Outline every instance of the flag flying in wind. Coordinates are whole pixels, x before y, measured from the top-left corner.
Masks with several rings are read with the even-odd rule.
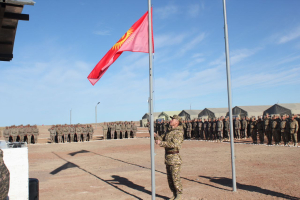
[[[148,47],[149,39],[149,32],[148,11],[137,21],[133,25],[122,37],[106,54],[98,63],[92,71],[87,78],[93,86],[100,79],[107,70],[124,51],[140,52],[149,53],[149,45]],[[154,45],[153,32],[153,28],[151,30],[153,52],[154,54]],[[151,27],[154,27],[152,22]]]

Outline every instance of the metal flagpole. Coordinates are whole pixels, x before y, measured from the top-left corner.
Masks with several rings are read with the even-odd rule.
[[[230,136],[231,152],[232,172],[232,178],[233,190],[235,193],[237,189],[236,186],[236,182],[235,163],[234,145],[233,128],[232,110],[231,89],[231,82],[230,67],[229,52],[228,33],[227,21],[226,8],[226,0],[223,0],[223,4],[224,22],[224,27],[225,39],[225,43],[226,63],[227,81],[228,99],[228,103],[230,122]]]
[[[154,128],[153,113],[153,83],[152,64],[152,51],[153,53],[152,46],[152,19],[151,4],[151,0],[148,0],[148,24],[149,28],[148,29],[149,33],[148,35],[149,43],[148,41],[149,47],[149,94],[150,92],[149,101],[150,99],[149,104],[150,117],[149,115],[150,121],[150,136],[151,156],[151,178],[152,196],[152,200],[155,200],[155,164],[154,155],[155,157],[154,150],[154,133],[153,126]]]

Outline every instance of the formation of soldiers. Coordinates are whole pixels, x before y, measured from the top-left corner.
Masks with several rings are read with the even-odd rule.
[[[57,143],[76,142],[83,142],[92,140],[93,138],[94,129],[93,129],[92,125],[76,124],[78,125],[70,125],[64,124],[66,125],[54,125],[50,128],[48,130],[50,133],[50,137],[51,143]]]
[[[7,127],[3,130],[3,134],[5,141],[12,142],[25,142],[28,144],[33,144],[38,142],[39,131],[36,125],[27,125],[25,126],[21,125],[17,126],[13,125],[14,126]]]
[[[242,117],[241,119],[238,117],[234,118],[233,124],[233,128],[234,138],[238,140],[243,139],[249,138],[251,137],[254,144],[258,144],[258,138],[260,145],[264,143],[265,135],[267,138],[267,145],[272,145],[273,140],[275,145],[279,145],[282,141],[284,145],[290,145],[292,142],[294,146],[297,146],[297,143],[300,138],[300,131],[299,127],[300,119],[300,115],[295,115],[291,116],[291,117],[287,115],[279,116],[274,115],[272,118],[267,114],[263,117]],[[187,139],[214,140],[222,142],[224,140],[230,140],[230,130],[229,117],[219,117],[221,118],[203,119],[186,120],[180,121],[184,129],[184,138]],[[154,122],[154,131],[160,135],[164,133],[168,130],[169,126],[169,121],[165,120],[160,122]],[[148,129],[150,132],[150,127],[148,122]]]
[[[111,139],[117,139],[132,138],[136,138],[137,128],[137,126],[132,121],[130,122],[124,121],[126,122],[112,122],[108,123],[104,122],[103,126],[102,124],[103,130],[103,138],[104,140]]]

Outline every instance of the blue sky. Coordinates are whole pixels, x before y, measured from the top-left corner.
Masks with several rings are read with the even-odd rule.
[[[70,122],[70,112],[72,108],[72,123],[95,123],[95,107],[98,101],[98,122],[128,120],[139,120],[148,110],[147,100],[149,95],[148,54],[125,52],[109,69],[96,85],[92,86],[86,78],[97,63],[131,26],[136,21],[147,11],[147,0],[122,0],[58,1],[36,1],[35,6],[25,6],[23,13],[30,14],[30,21],[19,21],[14,48],[14,59],[10,62],[1,62],[0,73],[0,102],[2,106],[0,121],[0,126],[16,124],[61,124]],[[227,95],[223,13],[222,0],[191,0],[187,1],[175,0],[152,0],[155,50],[154,63],[154,112],[189,109],[191,104],[192,109],[199,109],[228,106]],[[300,96],[298,87],[300,83],[300,0],[227,0],[227,6],[230,52],[233,106],[240,105],[272,105],[276,103],[298,103]]]

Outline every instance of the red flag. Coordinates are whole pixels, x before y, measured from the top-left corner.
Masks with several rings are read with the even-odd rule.
[[[149,49],[148,44],[149,46],[148,33],[149,28],[148,15],[148,10],[137,22],[133,24],[133,25],[122,37],[106,54],[98,63],[92,71],[87,78],[93,86],[100,79],[107,70],[124,51],[140,52],[149,53]],[[152,27],[152,34],[153,54],[154,52],[154,46],[153,31]],[[153,22],[152,25],[153,28]]]

